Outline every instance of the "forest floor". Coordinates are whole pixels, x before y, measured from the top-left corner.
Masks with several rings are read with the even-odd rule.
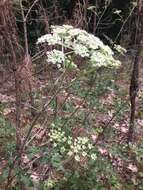
[[[76,74],[74,73],[68,74],[60,91],[56,96],[55,102],[52,102],[46,109],[43,115],[33,129],[31,137],[27,144],[31,143],[33,147],[43,147],[48,137],[45,126],[50,125],[55,119],[55,117],[73,119],[76,121],[72,130],[73,132],[73,136],[83,136],[88,135],[97,146],[101,155],[110,161],[124,182],[131,180],[134,185],[140,181],[140,177],[139,173],[143,174],[142,168],[139,168],[139,164],[134,161],[132,153],[130,152],[126,160],[123,154],[120,153],[127,144],[127,137],[129,126],[130,110],[129,91],[131,68],[131,60],[128,58],[123,58],[123,66],[116,72],[112,72],[106,71],[99,76],[96,83],[88,95],[85,94],[89,91],[90,82],[83,83],[78,81],[69,89],[64,87],[71,83],[69,82],[74,80]],[[7,162],[6,158],[7,152],[6,147],[7,141],[13,141],[14,135],[12,129],[8,130],[3,128],[2,121],[2,117],[12,125],[4,125],[7,127],[13,128],[15,125],[15,105],[14,82],[12,75],[8,72],[4,70],[4,76],[0,88],[0,133],[0,152],[1,156],[0,161],[0,175],[3,175],[4,168],[7,168]],[[36,86],[34,89],[34,95],[36,107],[36,112],[42,108],[42,105],[52,98],[56,88],[52,90],[53,83],[56,81],[59,74],[52,71],[50,72],[46,70],[39,73],[36,77]],[[143,82],[142,78],[143,74],[143,67],[140,70],[140,86],[138,94],[137,105],[134,144],[137,145],[142,143],[143,135]],[[22,156],[22,162],[23,168],[27,168],[30,172],[33,179],[42,172],[46,171],[47,166],[39,164],[37,164],[37,160],[41,155],[37,153],[33,154],[30,159],[25,151]],[[24,136],[33,120],[33,118],[30,113],[30,103],[28,95],[24,95],[22,98],[21,127],[22,135]],[[54,174],[54,178],[59,178],[58,172]]]

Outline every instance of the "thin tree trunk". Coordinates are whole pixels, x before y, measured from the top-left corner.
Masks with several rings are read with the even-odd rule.
[[[34,6],[39,0],[35,0],[32,4],[28,10],[27,14],[25,16],[23,7],[22,2],[22,0],[20,0],[21,13],[23,22],[24,37],[25,47],[25,53],[23,61],[24,65],[24,66],[25,67],[21,68],[21,73],[22,71],[23,70],[24,76],[26,80],[27,84],[26,83],[27,87],[27,88],[29,96],[31,108],[31,115],[34,117],[36,115],[34,107],[35,106],[33,94],[32,89],[34,81],[34,79],[32,73],[32,64],[31,57],[29,53],[28,37],[27,26],[27,19],[31,11]],[[27,75],[28,77],[25,76]],[[25,66],[26,64],[26,68]]]
[[[12,11],[12,5],[10,0],[5,0],[7,1],[2,0],[0,4],[0,36],[3,41],[4,46],[0,47],[3,55],[4,57],[8,53],[10,54],[10,58],[9,62],[10,62],[13,73],[15,85],[15,90],[16,108],[16,140],[17,150],[19,150],[21,142],[20,122],[21,112],[21,108],[20,110],[21,104],[21,99],[20,86],[20,82],[18,72],[17,55],[19,51],[19,46],[17,36],[16,27],[16,23],[15,18]],[[12,34],[14,35],[11,35]]]
[[[139,0],[138,2],[137,9],[136,28],[136,40],[137,50],[134,61],[133,66],[132,75],[131,75],[130,92],[130,96],[131,108],[130,119],[130,123],[128,135],[127,140],[128,143],[133,141],[134,131],[135,125],[135,121],[136,105],[136,101],[138,89],[138,84],[139,68],[139,64],[141,61],[142,55],[141,55],[143,39],[143,0]]]

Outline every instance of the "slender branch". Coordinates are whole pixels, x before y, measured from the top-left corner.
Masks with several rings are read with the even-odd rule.
[[[27,57],[29,54],[28,40],[27,34],[27,30],[26,17],[24,16],[24,12],[22,2],[22,0],[20,0],[21,14],[22,14],[23,24],[24,34],[25,48],[25,53]]]
[[[25,17],[26,22],[27,20],[27,19],[32,9],[39,0],[35,0],[31,6],[30,7]]]

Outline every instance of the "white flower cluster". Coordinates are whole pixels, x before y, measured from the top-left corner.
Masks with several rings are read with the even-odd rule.
[[[119,45],[114,45],[114,49],[119,53],[123,55],[127,52],[127,50]]]
[[[60,129],[51,129],[49,134],[50,140],[51,141],[55,143],[61,143],[61,142],[65,143],[67,141],[67,137],[65,137],[65,132],[63,131],[59,128]]]
[[[65,132],[60,129],[51,129],[50,134],[49,133],[50,140],[53,144],[53,148],[58,148],[58,149],[62,155],[63,154],[69,156],[73,156],[76,161],[78,162],[84,157],[89,158],[93,160],[96,160],[97,157],[95,153],[93,153],[94,147],[90,142],[90,139],[87,137],[78,137],[74,139],[70,136],[66,137]]]
[[[82,157],[90,158],[94,160],[96,160],[97,157],[95,153],[90,153],[91,150],[95,148],[93,146],[90,142],[89,138],[85,137],[78,137],[75,139],[74,140],[70,146],[69,150],[67,154],[67,155],[72,156],[73,154],[75,159],[78,163],[80,161]]]
[[[74,28],[70,25],[65,25],[61,26],[57,25],[53,25],[52,27],[51,25],[52,32],[53,34],[62,35],[60,36],[67,35],[67,31],[71,30],[72,29]]]
[[[89,57],[89,51],[86,46],[85,46],[81,44],[74,44],[73,46],[75,54],[80,56],[83,57]]]
[[[112,65],[117,66],[121,65],[120,64],[120,61],[117,60],[115,61],[109,49],[108,56],[106,55],[107,53],[107,49],[104,54],[103,52],[96,50],[98,51],[93,52],[90,58],[90,61],[93,67],[98,67],[105,66],[103,67],[110,66],[114,66]]]
[[[93,35],[88,33],[84,30],[79,29],[69,25],[64,25],[60,26],[52,26],[51,29],[51,34],[48,34],[43,36],[39,38],[37,43],[45,43],[45,42],[49,45],[54,45],[52,46],[58,45],[62,50],[60,54],[58,49],[56,53],[55,49],[54,48],[51,52],[47,52],[48,62],[55,64],[63,63],[68,60],[68,56],[65,55],[69,54],[67,55],[72,54],[80,56],[84,58],[84,57],[88,58],[88,61],[90,65],[94,67],[98,67],[105,66],[103,67],[110,66],[117,66],[119,65],[119,61],[115,60],[113,57],[113,52],[109,46],[103,44],[103,42],[97,37]]]
[[[52,62],[53,64],[57,64],[57,67],[60,68],[62,63],[65,61],[65,56],[63,52],[55,49],[52,49],[54,50],[49,52],[48,50],[46,54],[47,54],[47,60],[48,62]]]
[[[47,34],[39,38],[38,39],[37,44],[45,43],[49,43],[47,44],[50,45],[61,44],[61,40],[59,36],[57,35]]]

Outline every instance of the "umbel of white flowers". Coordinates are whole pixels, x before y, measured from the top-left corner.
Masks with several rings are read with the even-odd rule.
[[[83,58],[88,62],[90,67],[117,67],[120,65],[120,61],[116,60],[113,56],[114,54],[110,47],[106,45],[97,37],[85,31],[74,27],[70,25],[64,25],[60,26],[51,26],[51,34],[47,34],[42,36],[38,39],[37,44],[45,44],[48,46],[52,47],[52,51],[47,51],[46,56],[47,54],[47,60],[49,63],[56,64],[57,67],[62,70],[62,69],[69,68],[75,68],[77,67],[75,63],[73,61],[72,57],[79,56]]]

